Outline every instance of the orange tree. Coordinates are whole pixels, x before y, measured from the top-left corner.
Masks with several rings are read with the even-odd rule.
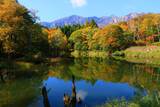
[[[46,32],[48,36],[48,40],[51,54],[55,56],[57,56],[61,54],[60,51],[62,52],[66,47],[67,43],[67,38],[65,34],[59,29],[53,29],[55,28],[51,29],[45,29],[44,32]]]
[[[116,50],[120,50],[123,46],[125,41],[123,33],[124,33],[121,27],[120,26],[111,24],[111,25],[106,26],[105,28],[101,29],[97,32],[94,34],[92,42],[90,46],[91,49],[97,49],[97,48],[101,50],[106,51],[112,52]]]

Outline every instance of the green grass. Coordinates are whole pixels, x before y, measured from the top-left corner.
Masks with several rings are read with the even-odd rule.
[[[135,47],[132,47],[125,50],[124,53],[126,58],[140,58],[155,59],[160,59],[160,47],[158,46],[139,46]]]
[[[160,92],[158,91],[154,91],[156,92],[149,93],[148,95],[141,97],[143,96],[138,96],[132,99],[134,100],[130,101],[127,101],[123,98],[119,100],[112,100],[100,106],[97,107],[160,107]]]
[[[151,45],[160,46],[160,42],[156,42]]]
[[[98,58],[107,58],[108,57],[108,53],[104,51],[80,51],[76,50],[70,54],[72,55],[72,56],[76,58],[85,57]]]
[[[148,64],[153,65],[158,65],[159,67],[160,63],[160,47],[158,46],[134,46],[136,47],[131,47],[123,51],[120,51],[113,53],[113,57],[118,60],[125,60],[129,62],[138,63]],[[124,57],[123,55],[124,53]]]

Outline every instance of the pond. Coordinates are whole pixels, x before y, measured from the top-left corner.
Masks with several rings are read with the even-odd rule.
[[[96,107],[110,101],[117,99],[125,99],[126,101],[130,101],[134,99],[138,95],[145,96],[149,92],[156,90],[160,91],[160,68],[159,66],[131,63],[124,61],[119,61],[111,59],[85,59],[64,59],[58,62],[53,63],[49,64],[33,64],[31,65],[27,64],[27,67],[18,66],[14,67],[10,67],[13,68],[8,70],[11,72],[15,72],[11,75],[15,75],[15,79],[8,80],[4,83],[0,81],[0,107],[44,107],[44,101],[46,104],[44,93],[42,96],[42,88],[46,87],[47,96],[47,100],[51,107],[64,107],[63,99],[66,98],[64,95],[68,96],[73,99],[76,94],[76,102],[71,103],[76,107]],[[19,73],[22,69],[23,72]]]

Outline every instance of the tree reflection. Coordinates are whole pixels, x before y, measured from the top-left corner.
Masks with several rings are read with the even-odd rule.
[[[74,75],[72,75],[72,89],[71,102],[71,107],[75,107],[76,105],[77,100],[76,99],[76,92],[75,79]]]
[[[42,65],[35,65],[31,63],[25,62],[6,61],[0,61],[0,83],[2,82],[4,83],[0,84],[0,95],[1,96],[0,101],[0,107],[24,107],[28,106],[33,99],[37,97],[39,90],[37,87],[41,84],[42,79],[44,71],[47,71],[46,66]],[[41,72],[42,70],[43,72]]]
[[[45,86],[43,86],[42,91],[43,99],[44,107],[50,107],[50,105],[48,97],[47,90]]]
[[[0,72],[0,77],[2,82],[4,83],[5,82],[2,72]]]
[[[9,81],[14,79],[15,75],[14,75],[13,71],[10,71],[6,69],[1,69],[0,72],[0,81],[1,79],[2,83],[5,83]]]
[[[72,90],[71,99],[68,95],[64,94],[64,99],[63,97],[65,107],[76,107],[76,104],[80,104],[82,101],[80,97],[77,98],[77,95],[75,81],[75,77],[76,76],[72,75]]]
[[[106,60],[90,59],[84,59],[86,60],[80,59],[75,59],[74,62],[69,63],[69,61],[66,63],[60,64],[53,68],[51,67],[49,74],[49,76],[54,76],[65,80],[69,80],[72,76],[73,75],[75,76],[77,80],[83,79],[84,80],[89,81],[93,86],[95,82],[96,83],[97,80],[101,80],[113,82],[123,82],[128,83],[131,85],[133,85],[137,83],[139,84],[146,89],[152,90],[155,89],[160,89],[159,81],[159,74],[157,71],[156,67],[140,64],[129,63],[124,61],[119,61],[104,59]]]

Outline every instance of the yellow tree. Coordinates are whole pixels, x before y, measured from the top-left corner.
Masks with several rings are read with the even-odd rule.
[[[160,14],[158,14],[156,15],[155,16],[153,20],[156,27],[159,39],[160,42]]]
[[[122,31],[128,31],[129,30],[128,23],[126,22],[121,22],[117,24],[124,30]]]
[[[65,34],[59,29],[45,29],[45,31],[48,35],[48,43],[49,41],[50,49],[51,53],[52,53],[57,56],[58,55],[60,51],[64,50],[67,44],[67,38]]]
[[[106,51],[112,52],[116,50],[120,50],[121,49],[121,45],[122,47],[124,42],[123,30],[120,26],[116,25],[112,25],[112,24],[105,27],[106,28],[101,29],[96,33],[95,34],[93,37],[93,40],[97,41],[93,43],[98,43],[103,50],[108,50]]]
[[[16,0],[2,0],[0,4],[0,40],[2,44],[2,47],[5,53],[11,54],[14,53],[23,52],[25,48],[26,49],[27,49],[28,41],[29,41],[29,37],[30,25],[34,24],[33,23],[32,18],[29,14],[28,10],[19,4],[18,4]]]
[[[24,7],[17,2],[17,0],[1,0],[0,5],[0,46],[3,52],[4,53],[10,55],[15,55],[19,54],[22,55],[26,55],[26,53],[37,50],[41,51],[43,46],[42,47],[42,43],[47,43],[47,37],[46,39],[43,35],[41,26],[39,24],[35,23],[35,19],[34,19],[29,11]]]
[[[140,27],[141,17],[137,17],[137,18],[132,19],[129,21],[128,22],[129,31],[133,33],[134,35],[134,40],[140,39],[140,37],[139,33]]]
[[[143,36],[150,35],[149,31],[152,31],[153,27],[153,22],[152,21],[153,17],[149,17],[149,16],[145,18],[144,18],[141,23],[141,28],[140,29],[142,37]]]

